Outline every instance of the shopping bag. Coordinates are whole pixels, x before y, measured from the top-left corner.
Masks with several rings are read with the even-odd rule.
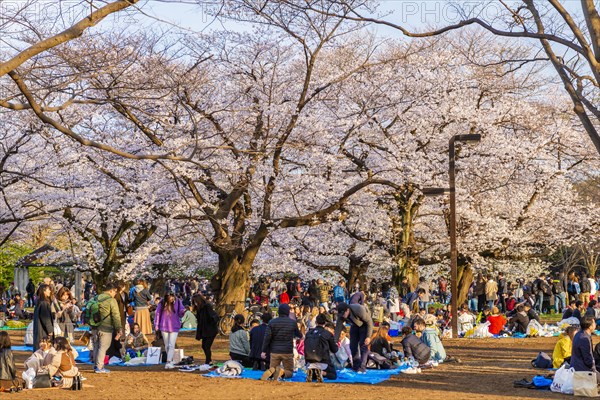
[[[573,375],[573,392],[575,396],[592,397],[598,397],[598,389],[597,382],[596,373],[591,371],[576,371]]]
[[[153,365],[160,364],[161,358],[161,348],[159,347],[149,347],[147,351],[147,355],[146,364]]]
[[[175,364],[179,363],[183,360],[184,356],[184,350],[182,349],[175,349],[174,352],[174,356],[173,361]]]
[[[568,394],[573,394],[573,382],[574,368],[566,368],[564,364],[561,368],[556,371],[554,377],[553,382],[550,387],[551,391],[559,393]]]

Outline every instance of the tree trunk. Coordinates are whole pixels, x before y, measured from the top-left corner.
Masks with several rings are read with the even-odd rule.
[[[347,281],[347,287],[348,291],[351,291],[355,283],[358,281],[363,284],[365,283],[366,279],[366,273],[370,264],[369,262],[364,260],[360,257],[350,257],[350,260],[348,272],[345,277]]]
[[[236,312],[242,313],[245,308],[245,301],[249,292],[251,279],[250,274],[252,262],[241,263],[236,255],[236,251],[227,251],[219,253],[219,266],[218,271],[212,279],[211,284],[217,305],[217,311],[222,317],[228,310],[228,305],[234,305]]]
[[[473,270],[470,264],[464,264],[458,266],[458,299],[457,303],[459,308],[467,300],[468,294],[469,289],[473,281],[474,273],[473,275]],[[453,312],[457,312],[454,309]]]

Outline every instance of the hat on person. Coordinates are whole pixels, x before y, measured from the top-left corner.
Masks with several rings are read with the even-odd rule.
[[[425,325],[432,325],[436,324],[437,321],[435,316],[431,314],[428,314],[424,317]]]
[[[336,308],[338,312],[338,315],[343,315],[349,308],[348,304],[344,302],[339,302],[341,303],[338,303]]]
[[[278,310],[278,315],[281,316],[289,316],[290,312],[290,308],[288,304],[280,304]]]

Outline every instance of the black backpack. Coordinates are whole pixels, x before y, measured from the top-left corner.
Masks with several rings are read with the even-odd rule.
[[[580,284],[581,292],[584,293],[589,293],[591,290],[591,286],[590,282],[588,278],[584,277],[581,281]]]
[[[319,331],[319,329],[311,329],[305,336],[304,346],[305,358],[306,362],[312,363],[316,363],[324,361],[329,358],[329,348],[327,342],[323,337]]]
[[[552,368],[552,358],[547,354],[543,352],[540,352],[535,360],[532,360],[532,366],[535,368],[544,369],[548,369]]]

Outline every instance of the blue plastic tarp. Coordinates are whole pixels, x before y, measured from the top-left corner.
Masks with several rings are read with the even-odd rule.
[[[78,352],[78,356],[76,360],[77,362],[84,363],[91,363],[90,358],[90,352],[88,348],[84,346],[73,346],[76,351]],[[10,348],[14,351],[26,351],[33,352],[33,347],[31,346],[13,346]]]
[[[324,383],[344,383],[348,384],[352,383],[369,384],[377,384],[390,379],[394,375],[400,374],[402,370],[409,367],[399,367],[399,368],[388,370],[369,370],[364,374],[360,374],[350,369],[344,369],[338,372],[338,378],[335,380],[330,380],[324,379]],[[239,376],[232,377],[219,375],[216,371],[203,375],[207,377],[236,378],[241,378],[259,380],[263,373],[262,371],[257,371],[250,369],[244,369],[243,373]],[[306,375],[304,371],[299,371],[290,379],[285,379],[285,381],[294,382],[306,382]]]

